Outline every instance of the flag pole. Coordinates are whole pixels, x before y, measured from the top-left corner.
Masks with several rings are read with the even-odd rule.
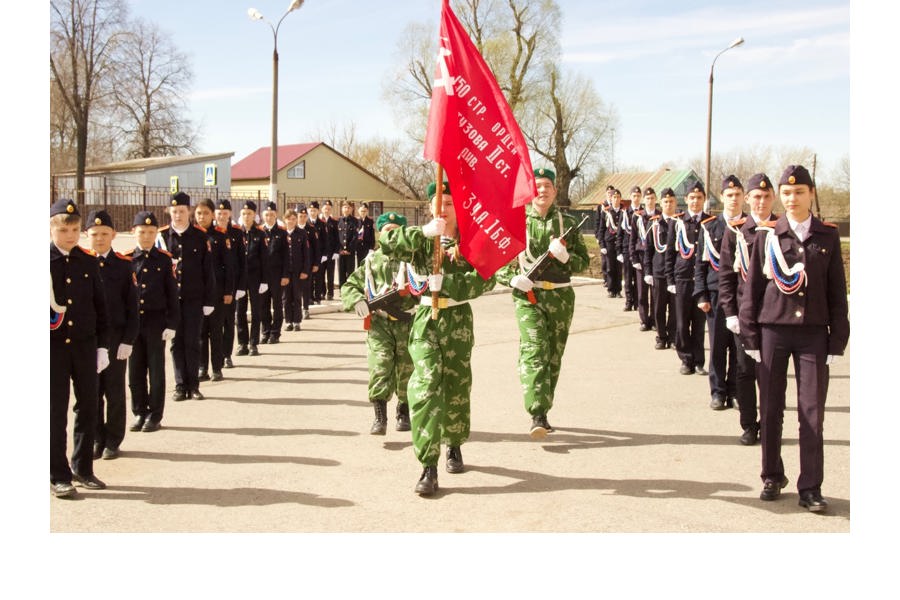
[[[442,198],[443,192],[443,168],[441,164],[437,162],[436,169],[436,182],[435,186],[436,192],[433,202],[432,210],[434,218],[443,217],[443,202]],[[440,274],[443,260],[443,253],[440,236],[435,239],[433,258],[433,274]],[[439,291],[432,290],[432,303],[431,320],[437,320],[439,312]]]

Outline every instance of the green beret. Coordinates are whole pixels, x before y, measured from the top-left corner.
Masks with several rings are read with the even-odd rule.
[[[550,180],[555,184],[555,172],[548,168],[539,168],[534,170],[534,174],[535,178],[545,178]]]
[[[395,224],[404,227],[407,225],[407,219],[398,213],[394,212],[388,212],[379,216],[376,222],[376,230],[380,231],[386,224]]]
[[[436,182],[432,181],[427,188],[427,197],[432,198],[436,195]],[[443,185],[443,193],[447,194],[451,194],[448,182],[444,180]]]

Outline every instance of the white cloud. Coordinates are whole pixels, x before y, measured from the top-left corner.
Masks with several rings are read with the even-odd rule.
[[[198,101],[205,101],[229,98],[241,98],[254,97],[263,94],[271,95],[272,90],[271,86],[251,87],[237,87],[221,88],[203,89],[192,92],[189,96],[191,100]]]

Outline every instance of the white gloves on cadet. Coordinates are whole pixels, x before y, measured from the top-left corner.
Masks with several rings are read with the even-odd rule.
[[[513,277],[510,281],[510,286],[521,291],[526,293],[532,290],[534,285],[533,282],[524,275],[518,274]]]
[[[642,265],[639,263],[632,263],[633,268],[636,270],[642,270]]]
[[[108,350],[105,348],[98,348],[96,353],[97,357],[97,373],[99,373],[109,366],[110,363],[108,354]]]
[[[370,313],[368,305],[364,300],[360,300],[355,303],[354,308],[357,316],[361,318],[367,317]]]
[[[739,320],[737,316],[730,316],[726,318],[726,328],[736,335],[740,334]]]
[[[320,264],[323,263],[327,262],[328,258],[327,255],[324,255],[321,257]]]
[[[653,277],[650,275],[645,275],[643,279],[646,284],[650,286],[653,286]]]
[[[666,289],[668,292],[672,294],[676,294],[676,286],[674,285],[668,285]]]
[[[618,254],[616,258],[617,261],[624,264],[624,257],[622,254]]]
[[[757,362],[761,362],[761,357],[760,352],[759,350],[755,350],[745,349],[746,354],[752,358]]]
[[[116,358],[118,360],[127,360],[130,356],[132,352],[132,345],[121,343],[118,348]]]
[[[568,262],[569,258],[569,254],[565,245],[557,238],[553,238],[550,242],[549,247],[549,252],[558,260],[562,263]]]
[[[443,235],[446,228],[446,219],[438,217],[433,219],[421,228],[423,233],[427,238],[434,238]]]
[[[246,291],[244,290],[237,290],[235,295],[235,299],[238,300],[242,298],[246,295]]]
[[[442,285],[443,274],[430,274],[428,277],[428,283],[430,291],[435,292],[440,292]]]
[[[214,310],[214,306],[203,306],[202,311],[203,309],[203,316],[207,316],[211,315]]]
[[[838,355],[827,355],[825,364],[829,366],[834,364],[836,361],[838,357]]]
[[[176,330],[166,328],[162,333],[162,339],[163,341],[167,341],[171,339],[175,336]]]
[[[332,256],[332,260],[339,260],[339,253],[334,253]]]
[[[600,254],[606,255],[607,253],[607,249],[605,248],[601,248],[600,252],[602,253]]]
[[[265,283],[261,283],[259,287],[259,293],[262,294],[266,292],[269,288],[269,286]]]

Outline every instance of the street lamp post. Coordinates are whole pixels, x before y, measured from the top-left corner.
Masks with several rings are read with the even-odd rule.
[[[732,42],[729,46],[719,52],[714,59],[710,69],[708,103],[708,117],[706,147],[706,163],[705,186],[706,194],[707,198],[704,210],[708,210],[709,196],[710,192],[711,150],[712,103],[713,93],[713,72],[716,60],[726,51],[741,45],[745,42],[742,36]]]
[[[270,22],[255,8],[248,9],[248,15],[250,19],[255,21],[262,20],[269,25],[273,33],[273,80],[272,113],[271,135],[269,200],[277,202],[277,135],[278,87],[278,63],[277,36],[281,23],[288,14],[301,7],[305,0],[292,0],[288,8],[275,25]]]

